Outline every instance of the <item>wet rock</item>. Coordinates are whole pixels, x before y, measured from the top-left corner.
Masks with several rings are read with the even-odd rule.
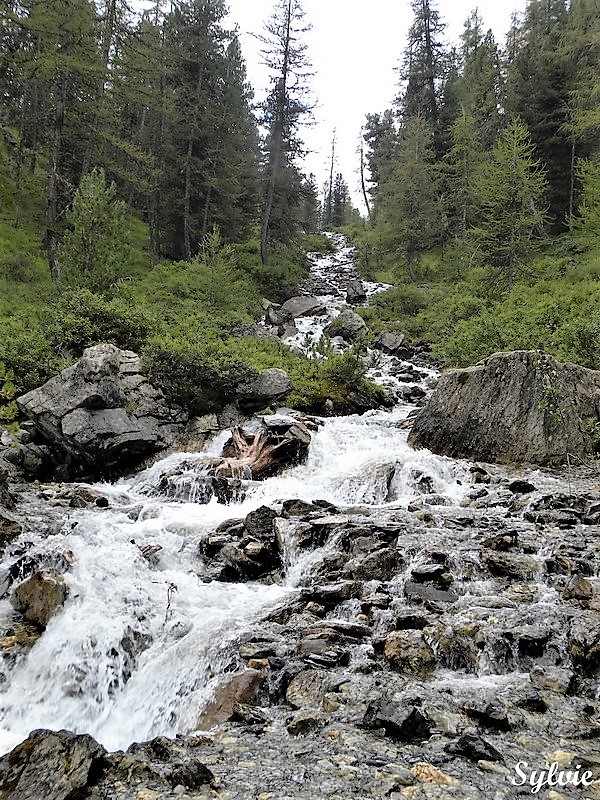
[[[225,679],[216,687],[214,699],[205,707],[200,716],[196,726],[198,730],[207,730],[229,719],[232,715],[237,705],[250,705],[255,698],[265,679],[265,674],[260,671],[249,669]]]
[[[354,558],[346,564],[345,571],[353,578],[360,580],[377,580],[386,581],[391,580],[394,576],[398,574],[404,563],[402,555],[394,548],[385,547],[362,556]]]
[[[420,782],[434,786],[458,786],[459,782],[451,776],[446,774],[432,764],[425,762],[418,762],[411,770],[414,775]]]
[[[69,473],[100,476],[107,472],[131,468],[146,456],[172,445],[182,432],[185,417],[181,410],[168,405],[161,391],[154,387],[142,373],[141,360],[134,352],[121,350],[111,344],[100,344],[85,350],[81,359],[42,386],[20,397],[18,402],[21,412],[33,422],[40,435],[63,455]]]
[[[305,735],[314,731],[326,724],[328,717],[326,714],[312,711],[302,711],[294,715],[291,720],[286,726],[287,731],[293,736]]]
[[[47,569],[36,573],[16,586],[11,595],[11,604],[15,610],[23,614],[25,619],[41,627],[46,627],[55,612],[65,601],[70,591],[62,575],[57,570]]]
[[[417,630],[401,630],[390,633],[385,641],[384,654],[386,659],[395,670],[424,677],[434,669],[437,661],[434,651],[425,639],[424,634]]]
[[[567,600],[571,599],[582,600],[584,601],[592,598],[594,594],[594,590],[592,585],[588,580],[578,573],[577,572],[570,580],[562,594],[562,597]]]
[[[527,494],[533,492],[536,488],[533,484],[528,481],[520,479],[516,479],[508,484],[508,488],[512,493],[517,494]]]
[[[600,418],[600,372],[571,364],[561,364],[550,355],[537,351],[515,351],[495,354],[471,368],[451,371],[443,375],[427,406],[417,417],[409,435],[409,443],[416,447],[426,447],[440,454],[504,463],[563,464],[567,454],[584,458],[594,453],[595,443],[587,420]]]
[[[0,760],[0,784],[1,796],[7,800],[71,800],[78,796],[83,796],[87,788],[94,785],[102,769],[106,751],[89,735],[77,735],[64,731],[54,732],[46,730],[37,730],[32,732],[28,738]]]
[[[320,509],[312,503],[297,499],[284,500],[283,507],[284,513],[290,516],[304,516]]]
[[[469,703],[464,708],[466,715],[475,720],[481,725],[488,728],[501,731],[509,731],[512,727],[506,708],[497,703]]]
[[[285,696],[286,702],[294,708],[300,709],[313,708],[321,708],[325,696],[330,690],[331,680],[327,672],[323,670],[313,669],[308,669],[300,672],[290,681]]]
[[[362,590],[362,584],[360,581],[346,580],[322,586],[316,586],[310,589],[304,589],[302,593],[305,598],[318,603],[328,609],[330,609],[345,601],[355,597],[360,597]]]
[[[567,669],[549,666],[535,666],[529,673],[530,680],[532,685],[537,688],[562,694],[568,693],[575,677],[573,672]]]
[[[283,401],[293,388],[290,378],[284,370],[276,368],[270,368],[262,371],[257,377],[253,377],[238,384],[235,394],[239,407],[245,412],[253,412],[261,410]]]
[[[530,556],[489,550],[483,550],[481,554],[481,561],[489,570],[494,575],[519,579],[528,579],[533,577],[539,570],[540,566],[536,560]]]
[[[289,299],[283,304],[279,313],[284,315],[288,312],[293,319],[309,316],[318,316],[326,313],[326,310],[321,300],[317,298],[305,296],[298,296]]]
[[[353,341],[358,335],[367,331],[367,325],[361,316],[349,309],[345,309],[328,325],[325,327],[324,332],[331,337],[339,336],[346,341]]]
[[[357,279],[350,280],[346,287],[346,304],[351,305],[360,304],[365,302],[367,298],[367,293],[361,280]]]
[[[455,603],[458,599],[458,595],[449,590],[442,590],[426,584],[421,584],[414,581],[407,581],[404,588],[405,593],[408,599],[413,602],[415,601],[424,603],[428,607],[435,611],[440,604],[450,604]]]
[[[382,332],[376,339],[373,345],[376,349],[383,351],[385,353],[393,355],[403,348],[405,344],[406,338],[403,334],[388,332]]]
[[[40,626],[30,623],[18,623],[10,627],[4,635],[0,636],[0,649],[6,653],[10,653],[14,651],[22,651],[30,649],[41,636]]]
[[[202,786],[212,784],[215,777],[211,770],[199,760],[197,759],[183,764],[178,765],[173,768],[168,775],[168,781],[172,787],[182,786],[187,789],[192,790],[199,790]]]
[[[6,546],[20,535],[22,531],[22,525],[15,515],[8,511],[3,509],[0,506],[0,550],[4,549]]]
[[[444,565],[422,565],[411,570],[411,574],[412,580],[418,583],[434,583],[442,587],[447,587],[454,581],[453,576],[449,573]]]
[[[494,762],[503,762],[504,759],[501,753],[488,741],[476,733],[467,731],[460,736],[457,741],[449,743],[445,748],[448,753],[462,756],[473,761],[478,761],[482,760]]]
[[[587,614],[572,620],[569,634],[568,649],[574,663],[584,675],[595,675],[600,667],[600,618],[596,615]]]
[[[364,727],[374,729],[383,728],[390,737],[402,742],[411,743],[421,743],[430,738],[433,725],[431,719],[419,708],[413,705],[406,706],[389,700],[388,702],[372,702],[368,707],[362,722]]]

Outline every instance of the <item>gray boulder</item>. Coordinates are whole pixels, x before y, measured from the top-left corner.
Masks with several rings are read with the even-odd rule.
[[[405,335],[391,332],[382,332],[377,338],[374,343],[375,348],[385,353],[393,355],[405,346]]]
[[[360,316],[350,309],[344,309],[324,330],[327,335],[331,337],[340,337],[346,341],[353,341],[359,334],[367,331],[367,326],[364,320]]]
[[[518,464],[558,465],[567,462],[567,456],[588,457],[598,448],[598,442],[594,430],[600,418],[600,372],[569,363],[563,364],[541,351],[514,351],[494,354],[473,367],[450,371],[442,376],[429,402],[417,416],[409,435],[409,442],[414,448],[426,447],[439,454],[481,461]]]
[[[121,350],[110,344],[100,344],[85,350],[81,359],[42,386],[20,397],[18,403],[21,412],[33,422],[38,432],[68,463],[72,474],[99,474],[120,467],[130,467],[148,455],[172,445],[179,436],[186,417],[181,410],[168,405],[161,391],[152,386],[141,372],[141,360],[134,352]]]
[[[350,305],[364,303],[368,297],[362,281],[356,279],[349,282],[346,288],[346,303]]]
[[[317,298],[306,296],[299,296],[291,298],[284,303],[278,313],[283,325],[289,321],[285,317],[289,313],[293,320],[300,317],[313,316],[318,316],[327,312],[322,302]]]
[[[92,737],[86,734],[78,736],[66,731],[55,732],[44,730],[32,731],[29,738],[0,760],[0,796],[14,800],[42,800],[68,800],[77,796],[82,796],[87,786],[93,783],[92,773],[98,772],[102,759],[106,752]]]
[[[274,404],[279,404],[291,391],[293,387],[290,378],[284,370],[276,368],[271,368],[262,371],[258,376],[250,379],[239,384],[236,390],[237,405],[244,411],[258,411],[266,408]]]

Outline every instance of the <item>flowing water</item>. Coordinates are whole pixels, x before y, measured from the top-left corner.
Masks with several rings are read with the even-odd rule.
[[[190,732],[224,672],[235,669],[234,644],[244,632],[259,626],[266,613],[295,593],[323,552],[296,552],[288,542],[288,567],[281,583],[227,583],[210,580],[199,550],[200,542],[225,519],[240,518],[262,505],[276,505],[287,498],[324,499],[340,508],[358,506],[403,510],[423,491],[418,478],[427,475],[428,491],[456,507],[469,491],[468,464],[408,448],[403,423],[413,407],[401,403],[391,410],[323,420],[314,435],[307,462],[259,483],[244,478],[245,500],[225,506],[212,499],[207,505],[155,496],[162,476],[180,463],[202,458],[200,454],[174,454],[121,484],[98,486],[111,502],[107,509],[75,510],[54,535],[32,540],[29,555],[42,554],[46,563],[66,558],[72,565],[65,576],[70,588],[70,597],[29,652],[3,662],[0,677],[0,749],[5,752],[39,727],[90,733],[111,750],[156,736]],[[313,275],[327,304],[328,316],[299,320],[295,347],[319,338],[324,325],[339,312],[344,297],[338,286],[355,275],[349,247],[337,236],[335,254],[313,259]],[[394,386],[385,357],[376,367],[383,383]],[[220,435],[205,448],[208,453],[219,453],[226,435]],[[192,473],[179,497],[194,499]],[[139,550],[145,545],[160,545],[161,549],[148,559]],[[0,615],[8,618],[13,613],[7,598],[0,603]],[[481,664],[481,679],[498,668],[493,663]],[[7,572],[15,558],[8,557],[1,568]],[[385,287],[367,284],[370,295]],[[425,368],[422,381],[434,374]]]

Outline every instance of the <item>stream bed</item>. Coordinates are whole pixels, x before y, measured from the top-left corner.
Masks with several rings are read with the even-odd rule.
[[[228,434],[215,436],[203,453],[177,453],[120,482],[90,487],[108,500],[105,508],[62,508],[65,487],[42,486],[33,499],[29,531],[6,550],[0,570],[5,586],[0,615],[5,631],[15,624],[8,589],[35,565],[63,571],[70,596],[32,646],[4,647],[0,670],[0,750],[7,752],[39,727],[91,735],[110,752],[161,737],[167,751],[193,753],[218,777],[218,787],[193,788],[184,781],[171,788],[176,796],[299,800],[318,797],[507,798],[530,795],[531,785],[516,786],[515,764],[526,762],[534,769],[589,767],[597,772],[600,761],[600,600],[597,473],[582,468],[569,474],[475,464],[410,449],[406,442],[411,404],[399,400],[393,408],[352,416],[310,420],[312,440],[307,461],[263,482],[242,479],[240,498],[230,504],[197,502],[195,460],[220,451]],[[333,254],[312,258],[313,271],[304,291],[322,298],[328,314],[298,319],[288,345],[309,349],[344,305],[346,283],[356,278],[351,247],[337,235]],[[214,560],[215,534],[221,548],[267,526],[273,534],[279,566],[268,579],[233,581],[217,571]],[[412,384],[428,393],[436,378],[432,368],[379,353],[369,375],[393,392]],[[111,782],[90,788],[85,797],[128,797],[153,800],[169,795],[138,776],[118,789]],[[540,796],[598,798],[598,788],[566,785]],[[164,494],[164,477],[183,465],[178,493]],[[386,287],[365,283],[369,297]]]

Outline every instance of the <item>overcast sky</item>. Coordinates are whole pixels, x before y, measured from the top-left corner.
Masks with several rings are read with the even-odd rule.
[[[388,108],[397,92],[397,75],[395,70],[401,59],[407,31],[413,19],[409,0],[303,0],[302,6],[312,30],[307,35],[308,52],[315,74],[310,83],[317,106],[314,112],[315,124],[304,132],[304,140],[311,151],[305,162],[305,173],[314,173],[320,187],[328,177],[333,130],[336,129],[336,172],[341,172],[346,180],[356,204],[360,203],[357,151],[361,127],[367,113],[380,112]],[[264,97],[268,76],[261,63],[260,44],[251,34],[261,33],[276,4],[276,0],[228,0],[230,11],[228,22],[239,25],[241,45],[246,59],[249,79],[255,89],[257,101]],[[527,0],[438,0],[437,5],[441,17],[447,24],[446,39],[456,43],[471,10],[477,6],[486,28],[492,28],[497,41],[503,43],[514,11],[523,12]]]

